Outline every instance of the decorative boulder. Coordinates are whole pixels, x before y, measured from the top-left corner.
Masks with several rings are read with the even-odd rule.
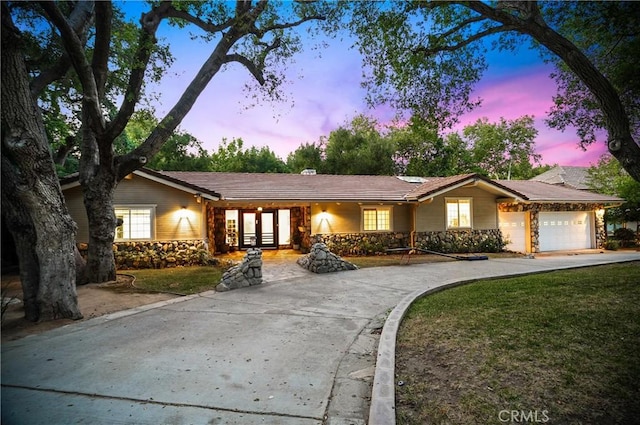
[[[325,273],[349,270],[355,270],[359,268],[357,266],[342,259],[334,253],[330,252],[327,246],[323,243],[316,243],[311,248],[310,253],[298,259],[297,262],[300,266],[314,273]]]
[[[263,282],[262,277],[262,251],[259,249],[249,249],[246,254],[241,263],[233,267],[224,273],[220,282],[215,289],[220,292],[227,291],[233,289],[261,284]]]

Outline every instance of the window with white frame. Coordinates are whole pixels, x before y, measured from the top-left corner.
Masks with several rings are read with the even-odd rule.
[[[116,228],[115,240],[129,240],[152,239],[153,235],[153,224],[155,216],[155,206],[137,206],[133,207],[119,206],[115,208],[115,214],[119,224]]]
[[[472,210],[472,202],[471,198],[446,198],[446,213],[447,227],[448,229],[467,228],[472,228],[472,218],[471,214]]]
[[[362,226],[364,231],[391,231],[391,214],[392,210],[391,207],[379,206],[362,206]]]

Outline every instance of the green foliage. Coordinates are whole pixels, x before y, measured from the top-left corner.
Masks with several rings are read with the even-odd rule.
[[[637,73],[640,68],[640,4],[633,2],[615,1],[617,2],[545,2],[543,10],[546,19],[576,45],[608,79],[612,83],[619,95],[629,116],[633,137],[637,140],[640,136],[640,80]],[[548,60],[557,66],[553,76],[558,86],[558,93],[554,100],[554,106],[550,111],[548,123],[552,127],[563,130],[571,126],[576,127],[581,140],[581,145],[586,146],[596,141],[598,132],[605,127],[605,120],[598,102],[585,86],[567,66],[554,56],[548,55]]]
[[[488,50],[512,50],[527,37],[546,59],[556,64],[559,90],[548,124],[560,129],[576,126],[583,146],[594,141],[596,130],[606,128],[610,137],[621,144],[615,155],[635,179],[640,181],[638,174],[639,150],[635,141],[640,137],[640,82],[637,71],[640,67],[640,4],[636,2],[495,2],[398,1],[394,2],[357,2],[349,28],[358,36],[357,46],[364,57],[366,87],[371,105],[390,104],[403,114],[408,112],[419,116],[439,130],[451,128],[463,114],[480,105],[481,100],[471,98],[472,89],[486,69],[485,56]],[[531,170],[515,170],[524,177],[531,174]]]
[[[374,119],[361,115],[354,118],[352,122],[331,132],[328,138],[322,138],[318,143],[302,145],[288,157],[287,164],[290,170],[297,173],[306,168],[314,168],[320,173],[341,174],[436,176],[448,176],[474,172],[496,178],[528,179],[541,172],[532,165],[540,161],[540,156],[535,151],[535,137],[537,132],[533,125],[533,117],[525,116],[512,121],[501,119],[499,123],[489,123],[486,118],[464,128],[463,136],[453,131],[441,137],[438,128],[415,114],[406,125],[395,124],[382,133]],[[238,147],[232,142],[225,150],[237,151]]]
[[[202,146],[201,142],[189,133],[176,130],[167,140],[158,153],[151,157],[146,165],[150,169],[169,171],[211,171],[211,159],[208,153]],[[147,109],[134,114],[128,123],[124,133],[117,138],[114,144],[117,153],[126,153],[143,143],[158,124],[157,118]]]
[[[324,163],[323,160],[324,150],[321,143],[306,143],[301,145],[293,152],[288,155],[286,163],[288,168],[294,173],[299,173],[305,169],[314,169],[319,173],[323,172]]]
[[[230,143],[224,138],[216,152],[211,154],[211,171],[226,172],[276,173],[288,173],[289,169],[286,164],[267,147],[258,148],[254,147],[244,150],[242,139],[233,139]]]
[[[628,228],[619,228],[614,231],[613,238],[620,243],[620,247],[630,247],[635,246],[636,242],[636,233]]]
[[[468,172],[471,160],[467,146],[457,133],[450,133],[444,138],[438,135],[438,130],[417,116],[413,116],[407,126],[400,128],[396,127],[391,129],[389,136],[394,141],[397,148],[395,157],[398,173],[402,175],[421,176],[444,176],[460,174]]]
[[[503,118],[496,124],[489,123],[486,118],[480,119],[474,124],[465,127],[463,133],[471,150],[471,161],[474,171],[492,178],[503,179],[528,179],[533,177],[533,168],[531,162],[539,163],[541,156],[535,152],[535,139],[537,132],[534,126],[533,116],[524,116],[512,121],[508,121]]]
[[[329,174],[366,175],[394,175],[394,163],[392,158],[396,148],[390,139],[382,137],[378,129],[378,123],[373,119],[359,114],[347,125],[331,132],[326,142],[324,171]]]
[[[619,161],[608,154],[604,154],[599,160],[596,166],[590,168],[588,172],[589,176],[588,184],[591,190],[596,192],[620,197],[626,200],[621,206],[607,209],[605,219],[609,222],[617,222],[640,221],[640,183],[632,178],[623,168]]]
[[[614,240],[607,240],[604,245],[604,248],[607,250],[617,251],[620,247],[620,245],[618,241]]]
[[[472,87],[486,68],[483,44],[468,44],[455,52],[442,50],[435,54],[430,53],[446,42],[435,35],[442,34],[450,23],[471,18],[470,10],[452,3],[450,7],[432,8],[425,2],[395,2],[391,4],[383,2],[356,2],[354,6],[353,17],[350,23],[351,30],[358,36],[357,45],[364,57],[365,86],[368,92],[368,99],[371,104],[389,103],[399,111],[410,111],[428,121],[439,129],[449,128],[457,122],[457,117],[477,106],[480,102],[471,98]],[[467,34],[474,26],[467,26]]]

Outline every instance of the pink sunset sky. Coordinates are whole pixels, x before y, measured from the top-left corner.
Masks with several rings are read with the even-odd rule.
[[[316,142],[360,113],[375,117],[382,126],[391,122],[394,113],[387,107],[368,109],[365,100],[365,91],[361,86],[362,66],[361,57],[350,41],[331,40],[329,45],[319,53],[307,47],[286,70],[287,82],[282,89],[287,101],[278,102],[263,100],[253,107],[255,87],[251,75],[238,64],[232,64],[215,76],[181,124],[180,129],[194,135],[209,152],[216,150],[223,139],[242,138],[245,148],[266,146],[283,159],[302,144]],[[578,145],[575,131],[560,132],[548,128],[544,123],[546,112],[552,107],[556,84],[549,77],[552,68],[542,62],[534,52],[522,47],[519,52],[492,54],[489,63],[489,68],[473,96],[483,99],[482,107],[462,117],[458,130],[482,117],[488,118],[489,122],[498,122],[501,117],[511,120],[527,115],[534,115],[537,130],[536,149],[542,156],[542,164],[585,166],[593,165],[606,150],[604,140],[600,140],[585,152]],[[175,103],[211,51],[211,47],[197,41],[191,41],[185,32],[171,31],[171,51],[176,59],[169,75],[156,90],[160,97],[157,108],[157,117],[162,117]],[[254,88],[252,92],[244,88],[248,84]]]

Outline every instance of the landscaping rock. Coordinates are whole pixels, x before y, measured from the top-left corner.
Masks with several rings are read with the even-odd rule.
[[[355,270],[359,268],[357,266],[342,259],[334,253],[330,252],[327,246],[323,243],[317,243],[312,246],[310,253],[298,259],[297,262],[300,266],[314,273],[325,273],[349,270]]]
[[[215,290],[221,292],[243,287],[257,285],[262,283],[262,251],[259,249],[249,249],[246,254],[241,263],[233,267],[223,274],[221,281],[216,287]]]

